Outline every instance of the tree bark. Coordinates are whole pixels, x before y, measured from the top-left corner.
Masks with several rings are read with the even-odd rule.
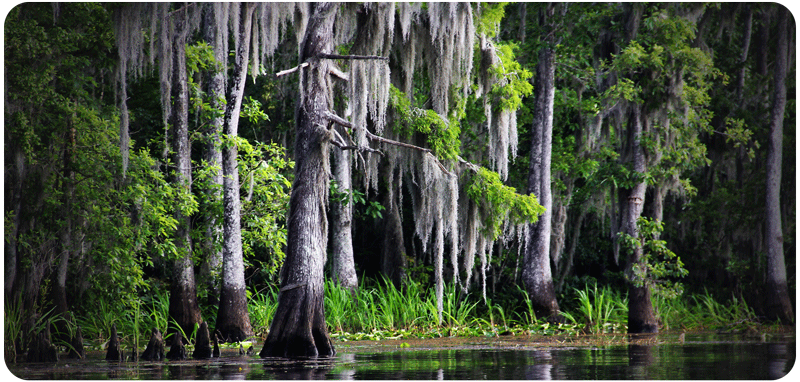
[[[208,82],[206,91],[210,98],[210,105],[217,110],[223,110],[225,106],[225,65],[227,63],[228,47],[227,39],[222,39],[225,34],[218,32],[219,28],[227,28],[227,17],[221,18],[216,13],[220,11],[217,5],[209,4],[206,9],[204,24],[204,39],[213,45],[214,57],[218,64],[223,66],[215,69],[209,73],[210,78]],[[222,251],[215,248],[215,241],[224,234],[214,215],[207,217],[204,247],[207,253],[207,258],[201,269],[208,287],[208,304],[215,305],[219,304],[220,282],[220,276],[222,264]],[[224,124],[224,115],[213,117],[205,136],[207,140],[203,154],[206,162],[211,166],[217,167],[211,181],[214,188],[205,192],[206,196],[214,204],[222,198],[219,191],[223,188],[222,157],[220,137]]]
[[[55,317],[59,316],[65,319],[69,308],[67,301],[66,284],[69,261],[73,247],[72,240],[72,226],[73,222],[71,210],[74,191],[74,177],[72,169],[72,158],[75,141],[75,128],[69,125],[64,149],[63,182],[63,192],[61,204],[64,225],[61,229],[60,252],[50,295],[54,308],[52,314]],[[69,337],[66,320],[59,320],[53,323],[56,330],[55,340],[69,341]]]
[[[778,39],[776,50],[774,85],[769,131],[766,170],[767,174],[766,189],[766,215],[765,242],[767,249],[767,315],[772,319],[776,319],[786,323],[794,322],[793,308],[788,293],[786,270],[784,256],[780,195],[782,163],[783,122],[786,105],[786,85],[788,45],[788,35],[789,11],[780,5],[778,11]]]
[[[383,219],[383,228],[382,230],[384,234],[381,258],[381,269],[383,274],[398,288],[402,285],[406,275],[407,263],[405,257],[405,245],[402,226],[402,219],[398,204],[398,198],[395,192],[402,192],[402,190],[389,183],[383,195],[384,197],[383,204],[386,208]],[[391,166],[387,163],[382,173],[389,174],[389,171],[394,171]]]
[[[177,187],[185,188],[189,193],[192,180],[190,146],[188,135],[188,75],[186,69],[185,47],[187,39],[185,8],[175,14],[173,19],[175,31],[172,37],[173,51],[172,81],[171,94],[173,102],[170,115],[172,148],[174,152],[173,162],[176,167],[173,181]],[[194,329],[194,325],[202,321],[198,304],[192,258],[191,223],[190,216],[183,215],[179,210],[175,212],[178,225],[176,232],[176,244],[179,249],[180,257],[173,262],[172,283],[169,307],[169,316],[177,322],[185,333],[191,333]]]
[[[300,62],[308,62],[309,66],[301,70],[300,86],[303,92],[296,114],[295,179],[292,189],[287,227],[288,233],[286,258],[281,273],[281,287],[277,309],[260,357],[302,357],[333,356],[335,351],[326,326],[324,310],[324,283],[323,274],[328,224],[326,214],[328,191],[328,151],[330,138],[326,113],[331,108],[327,77],[330,65],[327,60],[317,58],[320,53],[331,53],[336,5],[329,3],[315,4],[301,46]]]
[[[650,289],[646,283],[638,287],[629,280],[629,300],[628,333],[658,333],[658,327],[652,304]],[[635,238],[639,238],[637,222],[642,213],[646,194],[646,182],[642,181],[634,185],[627,193],[627,200],[621,203],[622,217],[621,226],[622,232]],[[646,171],[646,160],[644,151],[640,141],[643,132],[641,111],[642,105],[634,104],[630,124],[629,141],[630,153],[634,172],[643,175]],[[628,263],[626,272],[630,278],[632,266],[644,267],[643,256],[643,249],[641,245],[636,245],[628,256]]]
[[[334,281],[339,285],[352,291],[357,288],[358,282],[353,256],[352,231],[353,201],[352,200],[342,203],[334,201],[330,204],[331,217],[331,232],[332,272]],[[333,164],[333,176],[340,192],[352,193],[351,178],[351,159],[352,155],[349,150],[335,150],[331,152]]]
[[[540,49],[536,75],[534,120],[531,132],[531,155],[528,180],[528,192],[537,196],[539,202],[546,210],[536,223],[529,226],[524,255],[524,263],[522,277],[528,294],[537,316],[557,320],[559,309],[552,278],[550,262],[550,244],[552,209],[552,198],[550,186],[551,170],[550,172],[554,94],[554,79],[555,73],[554,52],[549,45]],[[554,6],[548,5],[545,17],[552,17]]]
[[[739,62],[740,67],[737,74],[737,84],[736,93],[738,106],[742,108],[743,102],[743,96],[746,74],[746,67],[752,32],[753,11],[751,5],[747,4],[744,7],[745,27],[743,33],[742,51]]]
[[[241,212],[239,189],[239,178],[237,162],[238,151],[236,146],[230,144],[224,146],[223,153],[224,212],[223,257],[222,282],[216,328],[221,334],[221,339],[226,342],[239,342],[253,334],[247,308],[246,288],[244,276],[244,265],[241,238],[240,216]],[[228,102],[225,115],[225,134],[229,137],[236,137],[238,133],[238,123],[248,66],[253,14],[255,6],[252,2],[242,5],[241,13],[243,18],[239,24],[238,40],[233,81],[227,98]]]

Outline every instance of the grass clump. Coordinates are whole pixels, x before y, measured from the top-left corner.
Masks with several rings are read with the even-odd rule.
[[[577,312],[584,324],[583,331],[595,334],[625,332],[627,329],[627,320],[628,306],[627,297],[613,291],[607,285],[599,289],[595,283],[591,289],[587,285],[585,289],[581,290],[577,290]]]
[[[522,335],[534,334],[542,335],[623,334],[627,332],[628,299],[626,294],[607,286],[587,285],[565,298],[563,322],[548,322],[537,318],[527,294],[521,287],[511,294],[500,296],[496,301],[472,295],[452,286],[445,288],[441,325],[437,321],[436,299],[434,290],[411,280],[398,289],[387,279],[376,280],[364,280],[359,287],[352,291],[337,285],[331,280],[325,282],[325,313],[331,337],[340,341],[479,336]],[[754,312],[740,299],[732,299],[725,304],[719,303],[709,293],[670,299],[654,296],[654,304],[660,318],[662,331],[719,329],[731,331],[748,330],[760,325]],[[255,293],[250,296],[250,317],[256,335],[265,338],[277,304],[277,288],[271,288],[262,293]]]
[[[740,331],[754,329],[762,324],[752,308],[748,306],[744,300],[733,296],[725,304],[721,303],[706,291],[702,294],[673,299],[654,298],[654,304],[659,314],[663,327],[667,330],[673,329],[692,330],[703,330]]]

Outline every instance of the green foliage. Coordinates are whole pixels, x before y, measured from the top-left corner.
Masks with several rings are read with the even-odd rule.
[[[18,353],[25,350],[17,348],[23,339],[23,324],[24,320],[22,305],[22,296],[18,296],[16,301],[11,301],[7,298],[4,303],[4,317],[3,321],[4,327],[4,357],[6,361],[14,362]]]
[[[185,52],[186,58],[186,66],[188,74],[192,74],[207,70],[224,70],[223,63],[218,63],[214,57],[213,47],[209,45],[206,41],[198,41],[192,44],[187,44]]]
[[[290,180],[283,174],[293,168],[294,163],[287,158],[284,148],[272,143],[268,144],[257,142],[251,143],[243,139],[237,139],[238,145],[240,179],[243,183],[240,189],[243,195],[241,207],[242,243],[244,257],[270,277],[275,277],[285,257],[283,250],[286,243],[286,229],[284,221],[288,208],[291,186]]]
[[[390,89],[390,98],[389,103],[396,116],[393,127],[400,136],[411,137],[418,132],[424,135],[430,148],[437,157],[441,159],[452,160],[456,159],[460,153],[460,141],[459,137],[461,130],[457,118],[447,120],[432,110],[413,107],[410,101],[403,92],[392,85]]]
[[[499,25],[505,14],[505,7],[509,4],[506,2],[482,2],[478,4],[479,12],[476,12],[476,22],[475,22],[477,34],[482,34],[489,38],[495,37]]]
[[[243,101],[240,113],[240,116],[246,117],[250,122],[254,124],[260,121],[269,121],[268,115],[263,111],[261,107],[261,103],[257,100],[251,97],[246,97]]]
[[[642,216],[637,222],[639,233],[639,238],[620,232],[621,246],[632,254],[637,246],[641,246],[643,250],[642,262],[634,264],[628,278],[636,287],[649,286],[653,293],[665,298],[674,298],[683,294],[683,285],[673,279],[681,278],[687,275],[688,271],[683,267],[683,263],[677,255],[666,247],[666,241],[658,239],[663,228],[663,224],[659,221],[647,218]]]
[[[522,98],[532,95],[533,87],[529,81],[533,74],[524,68],[515,58],[515,51],[519,48],[515,43],[497,44],[497,52],[500,62],[488,69],[497,78],[504,79],[494,85],[491,91],[493,98],[497,100],[495,107],[502,110],[515,111],[521,106]]]
[[[522,195],[517,193],[515,188],[503,184],[498,174],[481,167],[472,176],[467,189],[467,194],[471,200],[481,206],[485,230],[494,241],[502,231],[502,221],[509,220],[512,224],[531,223],[538,221],[538,216],[544,213],[544,208],[539,204],[535,195]]]
[[[277,286],[270,286],[264,290],[253,293],[248,293],[248,311],[252,327],[255,335],[265,338],[268,332],[271,321],[277,308],[278,300],[278,290]]]
[[[366,208],[363,214],[359,210],[355,210],[358,218],[361,214],[366,217],[367,216],[373,219],[382,219],[382,211],[386,210],[383,205],[375,201],[370,201],[366,199],[366,195],[362,192],[356,189],[346,190],[339,190],[338,185],[334,178],[330,180],[329,187],[329,196],[330,200],[343,204],[364,205]]]
[[[581,316],[585,322],[585,330],[595,334],[621,331],[622,332],[628,329],[624,326],[627,320],[627,314],[628,306],[627,299],[614,292],[607,285],[598,290],[596,282],[590,290],[588,284],[585,289],[577,291],[577,295],[576,299],[578,303],[577,313]]]
[[[654,305],[658,312],[661,321],[666,330],[677,328],[692,330],[706,330],[710,329],[735,332],[746,331],[756,331],[760,325],[759,320],[752,308],[748,306],[744,300],[740,298],[733,297],[724,304],[715,299],[712,295],[706,291],[701,294],[684,296],[680,298],[671,299],[655,296]]]

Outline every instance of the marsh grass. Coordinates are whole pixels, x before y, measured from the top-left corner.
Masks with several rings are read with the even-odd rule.
[[[340,287],[330,280],[325,283],[325,313],[331,336],[339,341],[479,336],[522,335],[528,334],[580,336],[586,334],[607,336],[625,333],[627,322],[627,296],[606,286],[587,285],[564,298],[563,323],[554,323],[537,319],[529,297],[521,287],[513,294],[501,298],[484,300],[479,296],[466,293],[452,286],[445,288],[442,321],[438,324],[435,291],[420,283],[409,282],[400,289],[387,280],[364,280],[354,292]],[[168,315],[169,301],[168,292],[158,292],[143,298],[131,309],[101,303],[93,314],[78,319],[76,324],[81,326],[87,348],[102,350],[110,332],[111,325],[116,324],[122,341],[141,350],[139,346],[146,342],[153,327],[167,334],[171,323]],[[664,330],[722,330],[726,331],[765,330],[752,309],[742,299],[732,298],[723,304],[707,293],[669,299],[654,297],[653,301]],[[277,307],[278,288],[274,286],[248,295],[248,308],[253,329],[257,337],[265,338]],[[4,327],[6,360],[19,355],[13,339],[21,339],[24,320],[17,303],[6,301]],[[185,337],[193,340],[195,333],[188,333]]]
[[[579,322],[584,324],[584,331],[596,334],[603,333],[613,333],[627,330],[626,329],[628,307],[627,298],[613,291],[607,285],[599,289],[595,283],[591,289],[587,285],[585,289],[577,291],[577,300],[578,304],[577,313],[579,316]]]
[[[6,300],[4,306],[4,354],[6,361],[15,362],[17,354],[18,348],[20,345],[22,335],[23,313],[21,308],[22,304],[21,294],[16,301],[10,301]]]
[[[410,282],[402,289],[398,289],[389,280],[383,279],[371,285],[363,285],[352,292],[337,285],[332,281],[328,280],[325,284],[325,296],[326,318],[330,330],[334,331],[354,333],[359,332],[370,332],[380,330],[410,330],[435,325],[436,317],[435,298],[432,293],[423,291],[419,284]],[[463,318],[463,312],[459,312],[452,298],[446,304],[449,308],[445,314],[455,320]]]
[[[659,314],[662,324],[665,329],[699,330],[708,329],[732,331],[750,330],[761,324],[753,309],[746,304],[742,299],[732,296],[725,304],[721,303],[706,291],[702,294],[673,299],[654,298],[654,304]]]
[[[255,335],[265,338],[271,321],[277,308],[278,295],[278,291],[277,287],[271,287],[249,296],[248,311],[250,316],[251,324]]]

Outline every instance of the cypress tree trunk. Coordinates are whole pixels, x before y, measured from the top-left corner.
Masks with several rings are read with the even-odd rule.
[[[237,162],[238,151],[236,145],[225,145],[223,150],[224,216],[223,257],[222,282],[216,328],[221,334],[222,340],[228,342],[239,342],[253,334],[248,314],[244,274],[244,267],[241,237],[240,215],[241,211],[239,189],[239,178]],[[247,73],[254,4],[246,3],[242,10],[243,19],[239,23],[238,39],[233,80],[228,97],[228,104],[225,115],[225,134],[231,138],[238,135],[238,121]]]
[[[638,286],[629,281],[629,300],[628,333],[658,333],[658,328],[656,318],[653,309],[651,298],[650,288],[645,284]],[[642,181],[634,185],[627,193],[627,199],[622,202],[620,207],[622,212],[621,227],[622,232],[635,238],[639,237],[638,232],[637,221],[642,214],[646,192],[646,183]],[[636,173],[642,174],[646,173],[646,158],[640,140],[643,131],[641,109],[643,105],[635,104],[631,106],[633,110],[630,122],[629,143],[630,150],[628,154],[632,157],[633,169]],[[644,267],[643,256],[643,249],[641,245],[636,245],[628,255],[628,263],[626,273],[630,278],[632,266]],[[627,190],[620,190],[624,193]]]
[[[13,147],[5,146],[6,153],[12,152],[14,171],[7,171],[5,176],[6,188],[6,201],[11,200],[11,203],[6,203],[4,212],[8,213],[11,208],[14,212],[11,222],[12,226],[10,230],[6,228],[10,234],[6,236],[4,243],[5,252],[4,265],[4,286],[5,296],[11,296],[17,279],[18,263],[18,256],[17,239],[19,234],[20,228],[22,205],[22,190],[26,175],[25,157],[22,148],[18,145],[13,145]],[[6,157],[5,165],[9,166],[11,161]],[[9,194],[8,189],[11,189],[11,197],[7,198]],[[7,131],[11,129],[6,124],[6,126]],[[6,136],[6,142],[10,141]]]
[[[71,212],[72,200],[74,193],[74,177],[72,169],[72,158],[75,141],[75,128],[69,125],[64,151],[64,165],[63,170],[64,178],[63,183],[62,208],[62,212],[64,220],[64,227],[62,227],[60,245],[61,249],[50,294],[50,297],[54,307],[53,316],[60,316],[66,320],[66,314],[69,309],[67,301],[66,284],[68,266],[73,246],[72,243],[72,225],[73,221]],[[65,320],[59,320],[54,323],[56,331],[56,339],[68,341],[69,337],[67,329],[67,324]]]
[[[191,186],[191,168],[190,145],[188,137],[188,75],[186,69],[185,45],[187,37],[185,8],[175,14],[173,19],[175,31],[172,37],[173,51],[172,81],[171,94],[173,102],[170,115],[171,127],[170,131],[172,147],[174,152],[173,163],[176,167],[173,182],[179,187],[186,188],[188,193]],[[198,304],[193,267],[190,217],[184,215],[179,211],[175,212],[178,225],[176,235],[176,240],[181,258],[175,260],[173,265],[172,280],[169,308],[169,316],[174,319],[186,333],[191,333],[194,329],[194,325],[202,321]]]
[[[204,247],[207,252],[207,257],[202,269],[209,291],[208,304],[218,305],[220,292],[219,279],[222,262],[222,251],[214,248],[215,239],[223,235],[222,229],[214,216],[208,217]],[[207,141],[204,148],[204,159],[211,166],[219,167],[214,173],[211,183],[219,187],[205,192],[206,196],[214,202],[220,200],[222,196],[219,191],[223,187],[222,162],[222,153],[220,147],[220,137],[224,124],[224,116],[217,116],[212,119],[206,135]],[[206,41],[212,44],[214,51],[214,58],[221,66],[227,63],[227,40],[222,37],[227,35],[220,32],[220,28],[227,28],[227,17],[219,17],[216,13],[220,11],[218,6],[209,4],[206,8],[203,33]],[[214,109],[221,110],[225,107],[225,71],[224,66],[208,73],[210,80],[207,84],[206,92],[211,98],[210,103]]]
[[[332,270],[334,281],[339,285],[352,291],[357,288],[358,281],[354,263],[352,240],[352,225],[353,205],[352,201],[341,203],[333,201],[330,206],[331,214],[331,239],[332,261]],[[333,163],[333,170],[332,174],[337,183],[339,191],[352,193],[351,178],[351,152],[344,150],[334,150],[331,152]]]
[[[330,137],[327,129],[328,121],[324,115],[330,108],[329,90],[326,78],[329,72],[327,60],[318,58],[319,54],[329,54],[332,50],[333,27],[336,5],[329,3],[321,3],[314,6],[301,47],[300,62],[308,62],[309,66],[300,70],[300,85],[303,93],[296,112],[295,177],[291,194],[289,215],[287,223],[288,234],[286,258],[281,273],[281,286],[277,309],[260,357],[304,357],[333,356],[335,352],[325,323],[323,274],[328,224],[326,214],[328,191],[328,152]]]
[[[531,155],[528,182],[528,192],[537,196],[539,202],[546,210],[536,223],[529,226],[525,249],[522,277],[528,294],[537,316],[552,319],[558,319],[559,308],[553,284],[550,262],[550,245],[552,209],[552,196],[550,187],[552,131],[554,96],[554,52],[549,45],[540,49],[536,76],[534,121],[531,132]],[[548,5],[545,17],[551,17],[553,13],[553,5]]]
[[[402,220],[399,209],[398,202],[398,198],[395,192],[403,192],[392,184],[388,184],[383,196],[384,196],[383,204],[386,208],[382,221],[383,225],[382,230],[384,234],[382,251],[381,256],[381,269],[384,275],[398,288],[402,285],[406,275],[407,263],[405,257],[405,246],[402,225]],[[383,168],[382,173],[387,174],[394,169],[387,163]]]
[[[774,89],[770,122],[766,169],[767,173],[766,192],[766,217],[765,242],[767,249],[767,303],[766,310],[769,317],[787,323],[794,322],[793,310],[788,292],[786,271],[784,257],[783,238],[781,218],[780,193],[782,162],[783,121],[786,104],[786,78],[788,62],[788,10],[779,5],[778,12],[778,41],[776,49]]]

